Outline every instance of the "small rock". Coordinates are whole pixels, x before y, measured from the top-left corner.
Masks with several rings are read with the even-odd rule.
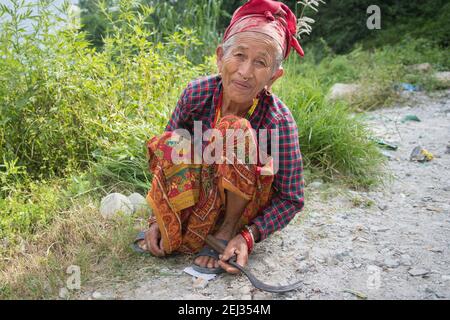
[[[193,281],[193,288],[196,289],[203,289],[207,287],[208,283],[209,282],[205,279],[200,277],[199,278],[195,278]]]
[[[438,298],[446,298],[445,294],[438,292],[437,292],[432,289],[428,287],[425,288],[425,293],[432,295],[433,295]]]
[[[431,294],[435,294],[435,292],[431,289],[428,287],[426,287],[424,291],[425,291],[425,293]]]
[[[60,289],[59,294],[59,298],[63,299],[67,299],[69,296],[69,292],[67,288],[65,287],[61,288]]]
[[[423,63],[419,64],[416,64],[408,66],[408,68],[410,71],[425,72],[429,72],[432,68],[431,64],[429,63]]]
[[[264,261],[264,263],[268,268],[272,270],[276,270],[278,267],[278,265],[272,260],[274,259],[269,258],[265,258]]]
[[[310,271],[311,265],[309,263],[303,262],[301,263],[300,263],[296,270],[297,272],[302,273],[306,273]]]
[[[108,195],[101,200],[100,211],[101,215],[105,218],[111,218],[119,212],[123,212],[124,214],[131,215],[133,212],[133,206],[129,199],[125,196],[119,193],[113,193]]]
[[[302,253],[295,257],[295,259],[297,262],[301,262],[305,260],[309,257],[309,252],[304,252],[306,253]]]
[[[313,288],[312,291],[313,293],[317,294],[322,293],[321,289],[316,287],[317,288]]]
[[[246,295],[241,296],[241,300],[252,300],[252,296],[250,294],[246,294]]]
[[[366,239],[362,237],[356,237],[352,239],[354,240],[352,241],[358,241],[360,242],[366,243],[370,242]]]
[[[443,253],[445,249],[444,247],[434,247],[430,249],[431,252],[438,253]]]
[[[385,156],[388,160],[392,160],[393,159],[393,155],[389,152],[385,150],[380,150],[380,153]]]
[[[411,268],[408,272],[411,276],[415,277],[418,276],[422,276],[422,277],[428,274],[429,274],[429,270],[428,270],[421,268]]]
[[[341,262],[343,261],[345,257],[349,256],[349,252],[345,250],[340,250],[334,254],[334,258],[339,261]]]
[[[423,197],[422,197],[421,201],[426,202],[434,202],[433,198],[430,196],[425,196]]]
[[[355,96],[361,91],[361,86],[356,84],[351,84],[335,83],[331,88],[329,93],[327,97],[330,100],[350,100]]]
[[[450,280],[450,275],[442,275],[441,277],[443,278],[441,279],[447,281]]]
[[[405,254],[403,255],[402,255],[400,259],[400,263],[405,266],[411,266],[412,264],[412,259],[409,255]]]
[[[386,227],[372,227],[369,229],[373,232],[378,233],[389,231],[390,229]]]
[[[93,291],[92,298],[98,300],[103,298],[103,296],[100,292],[96,291],[94,293]]]
[[[389,268],[396,268],[400,265],[398,261],[394,259],[390,258],[386,258],[384,261],[384,265]]]
[[[310,188],[315,189],[320,189],[322,187],[323,183],[322,181],[314,181],[310,183],[309,186]]]
[[[449,71],[446,71],[442,72],[437,72],[434,74],[434,78],[443,85],[450,85],[450,73]]]
[[[150,208],[149,207],[147,203],[147,201],[141,194],[137,193],[132,193],[128,198],[130,201],[133,207],[133,211],[134,213],[139,212],[144,212],[149,211]]]
[[[272,294],[264,292],[256,292],[253,296],[253,300],[271,300],[272,298]]]
[[[328,266],[334,266],[338,265],[339,262],[338,261],[334,256],[330,256],[326,258],[326,262]]]
[[[447,186],[442,189],[445,191],[450,191],[450,186]]]

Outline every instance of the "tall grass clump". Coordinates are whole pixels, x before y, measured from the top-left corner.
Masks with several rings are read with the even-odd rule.
[[[314,57],[309,56],[299,65],[296,56],[289,59],[285,65],[285,74],[273,89],[289,107],[298,125],[300,145],[306,168],[320,173],[329,179],[336,179],[355,187],[367,187],[379,183],[383,177],[383,166],[385,161],[375,145],[369,138],[371,134],[361,119],[354,115],[348,105],[341,102],[331,103],[326,100],[327,86],[321,85],[321,78],[316,74],[307,71],[314,63]]]

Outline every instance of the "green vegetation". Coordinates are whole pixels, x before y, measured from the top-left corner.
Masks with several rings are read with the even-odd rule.
[[[147,169],[145,142],[152,136],[162,131],[183,88],[191,80],[201,75],[214,73],[214,50],[222,30],[239,1],[185,1],[182,5],[156,1],[152,8],[129,1],[119,1],[116,10],[108,9],[112,2],[104,1],[98,8],[90,1],[81,1],[85,8],[82,30],[71,27],[52,29],[54,19],[60,19],[42,6],[40,16],[19,9],[31,5],[15,0],[13,8],[0,7],[0,212],[0,298],[24,298],[55,297],[65,278],[65,268],[73,263],[82,267],[83,283],[93,280],[96,273],[106,276],[114,275],[141,261],[127,249],[136,229],[145,226],[145,216],[123,217],[106,221],[98,213],[99,199],[111,191],[146,193],[151,178]],[[428,90],[442,88],[433,80],[431,72],[419,74],[410,70],[407,65],[429,61],[435,70],[446,70],[450,67],[445,50],[438,41],[417,37],[403,39],[368,50],[369,41],[357,44],[353,41],[347,54],[336,55],[333,39],[321,34],[325,40],[315,40],[305,45],[306,57],[301,60],[294,55],[284,64],[285,75],[273,89],[291,109],[299,128],[301,146],[307,172],[325,179],[343,181],[352,187],[367,188],[382,181],[384,161],[358,112],[389,104],[397,98],[396,83],[409,82]],[[362,84],[361,94],[349,102],[329,102],[325,96],[335,82]],[[34,20],[34,29],[31,33],[22,28],[24,20]],[[318,19],[314,27],[323,23]]]
[[[441,47],[448,47],[450,36],[450,27],[448,23],[450,16],[450,4],[445,0],[430,0],[425,3],[420,0],[401,1],[389,0],[375,2],[371,0],[346,0],[344,1],[326,1],[326,5],[321,6],[319,12],[313,16],[316,21],[311,35],[305,38],[303,42],[309,45],[320,43],[320,39],[324,38],[335,53],[344,54],[354,50],[355,46],[362,43],[365,49],[379,48],[386,45],[395,45],[406,38],[417,39],[422,38]],[[378,5],[381,13],[381,30],[371,30],[366,27],[366,22],[369,15],[366,10],[371,5]],[[285,1],[294,9],[296,0]]]

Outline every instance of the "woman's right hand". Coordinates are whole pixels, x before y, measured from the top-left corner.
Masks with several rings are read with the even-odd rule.
[[[163,242],[159,228],[157,223],[153,223],[145,233],[145,240],[144,240],[146,248],[142,248],[149,251],[154,255],[158,257],[162,257],[166,255],[165,254],[163,248]]]

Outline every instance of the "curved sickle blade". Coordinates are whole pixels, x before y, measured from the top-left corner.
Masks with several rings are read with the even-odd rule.
[[[304,284],[300,281],[288,285],[280,286],[268,285],[257,279],[250,271],[231,260],[227,262],[245,274],[254,287],[264,291],[275,293],[282,293],[287,292],[298,289]]]
[[[301,287],[302,283],[301,281],[288,285],[280,286],[275,286],[266,284],[257,279],[250,271],[236,263],[235,256],[226,262],[238,269],[245,274],[254,287],[264,291],[275,293],[282,293],[290,291],[295,290]],[[219,253],[224,253],[225,247],[222,243],[209,234],[205,240],[208,245]]]

